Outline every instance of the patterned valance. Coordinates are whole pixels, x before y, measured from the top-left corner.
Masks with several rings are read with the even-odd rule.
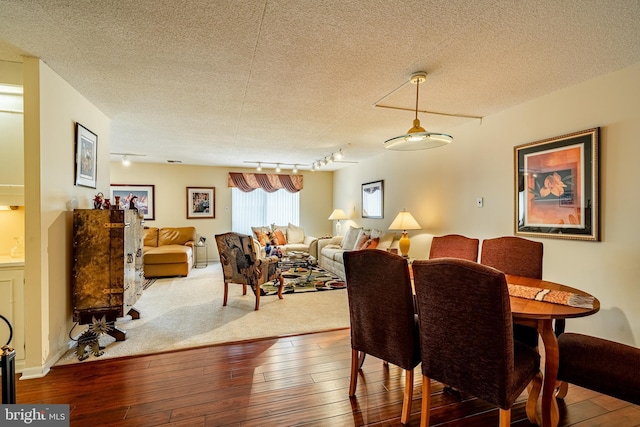
[[[251,173],[245,173],[229,172],[228,187],[236,187],[245,192],[250,192],[256,189],[260,188],[267,192],[271,193],[280,189],[284,189],[292,193],[299,192],[303,187],[303,175],[287,175],[273,174]]]

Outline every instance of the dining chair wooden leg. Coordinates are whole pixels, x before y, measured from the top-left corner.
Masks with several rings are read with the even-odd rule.
[[[563,399],[565,398],[568,392],[568,383],[564,381],[560,381],[559,380],[557,389],[556,398]]]
[[[508,427],[510,426],[511,418],[511,409],[504,409],[500,408],[499,413],[500,411],[499,426],[502,427]]]
[[[411,415],[411,411],[413,396],[414,372],[413,370],[405,370],[405,386],[403,402],[403,406],[401,418],[401,424],[407,424]]]
[[[284,282],[284,278],[281,276],[277,279],[279,280],[278,297],[279,299],[283,299],[283,292],[285,284]]]
[[[247,285],[245,284],[241,285],[243,286],[243,296],[247,294]]]
[[[256,299],[255,308],[256,311],[259,310],[260,298],[261,290],[260,285],[256,285],[255,294]]]
[[[226,282],[224,282],[224,293],[223,302],[223,306],[225,306],[227,305],[228,295],[228,283]]]
[[[538,372],[536,376],[531,382],[528,388],[529,389],[528,394],[529,392],[528,399],[526,405],[526,412],[528,420],[533,424],[537,425],[541,425],[541,420],[538,416],[536,410],[537,404],[540,394],[542,388],[542,384],[543,378],[542,372]]]
[[[349,395],[351,397],[355,395],[356,388],[357,384],[357,379],[359,367],[359,353],[356,349],[352,349],[351,364]]]
[[[366,353],[364,352],[360,352],[359,358],[359,362],[358,369],[361,369],[364,363],[366,357]]]
[[[422,393],[421,414],[420,427],[429,427],[430,411],[431,402],[430,385],[430,380],[428,376],[422,375]]]

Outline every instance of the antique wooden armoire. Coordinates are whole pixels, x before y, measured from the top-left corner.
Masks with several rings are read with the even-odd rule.
[[[144,281],[143,256],[143,220],[136,210],[115,210],[75,209],[73,216],[73,254],[72,289],[73,319],[80,324],[90,324],[94,316],[98,320],[105,316],[108,322],[112,322],[128,313],[134,318],[139,318],[139,314],[133,307],[142,293]],[[115,329],[109,333],[119,340],[125,339],[125,332]]]

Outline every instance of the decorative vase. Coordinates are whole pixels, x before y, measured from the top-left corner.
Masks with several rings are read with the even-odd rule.
[[[108,210],[109,210],[111,206],[110,200],[109,198],[105,198],[103,204],[103,209]]]
[[[24,256],[24,241],[22,238],[14,237],[15,243],[15,245],[11,248],[10,252],[10,256],[13,258],[23,258]]]
[[[265,252],[266,256],[269,256],[271,252],[272,248],[270,244],[268,242],[265,247]]]
[[[94,196],[93,204],[94,202],[94,209],[101,209],[102,207],[103,201],[103,197],[104,197],[102,192],[99,193]]]

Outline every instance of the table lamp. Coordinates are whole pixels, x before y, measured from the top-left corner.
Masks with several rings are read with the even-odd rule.
[[[338,235],[340,235],[341,225],[340,221],[348,218],[344,211],[341,209],[334,209],[334,210],[331,214],[328,219],[331,220],[337,220],[336,229],[337,236]]]
[[[403,230],[401,238],[399,242],[399,248],[401,253],[404,258],[408,257],[408,253],[410,248],[410,241],[408,235],[407,230],[412,230],[421,229],[421,227],[409,212],[404,209],[398,214],[389,227],[390,230]]]

